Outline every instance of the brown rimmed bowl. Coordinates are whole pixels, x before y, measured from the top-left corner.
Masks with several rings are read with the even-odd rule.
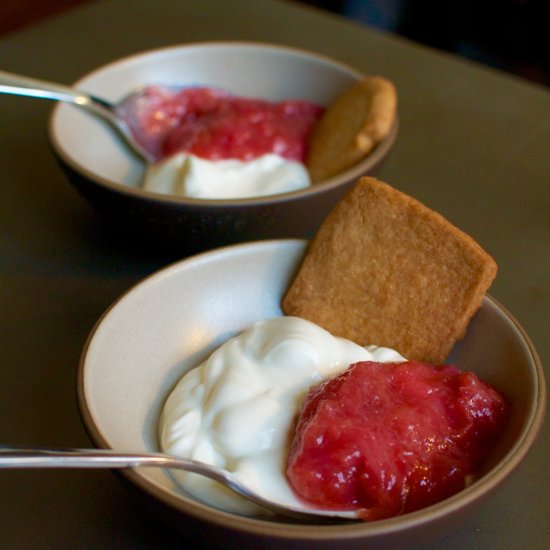
[[[230,200],[203,200],[157,194],[141,189],[144,166],[124,145],[105,123],[71,105],[59,104],[54,110],[49,127],[49,137],[56,157],[69,179],[91,205],[124,234],[188,253],[236,242],[272,238],[311,237],[327,214],[360,175],[374,175],[392,149],[398,133],[397,119],[388,136],[365,159],[346,171],[304,190],[265,197]],[[147,84],[203,85],[224,88],[236,94],[273,100],[300,99],[328,105],[345,89],[366,75],[337,61],[311,52],[276,45],[247,42],[207,42],[169,47],[137,54],[111,63],[92,72],[73,84],[78,88],[115,103],[129,93]]]
[[[83,420],[94,442],[100,447],[137,451],[157,451],[157,423],[163,402],[176,381],[224,341],[255,321],[281,315],[280,300],[296,271],[307,245],[307,241],[290,239],[235,245],[198,255],[165,268],[147,278],[124,295],[107,311],[94,328],[83,351],[78,378],[78,398]],[[125,471],[124,476],[166,521],[182,533],[183,540],[196,540],[211,548],[293,548],[297,549],[382,548],[426,542],[459,524],[501,486],[526,456],[542,425],[546,402],[545,385],[540,360],[528,337],[514,318],[491,297],[486,297],[481,308],[472,321],[465,337],[454,349],[448,360],[463,369],[472,371],[504,392],[512,407],[511,419],[505,435],[493,449],[472,485],[449,499],[419,511],[387,520],[318,526],[291,522],[282,518],[266,519],[240,516],[215,509],[199,502],[177,487],[171,477],[162,470],[147,468]]]

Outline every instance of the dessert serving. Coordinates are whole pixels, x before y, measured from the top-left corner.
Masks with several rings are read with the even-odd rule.
[[[275,102],[254,98],[238,97],[222,89],[203,87],[187,87],[177,91],[158,86],[149,86],[133,101],[124,104],[121,114],[128,121],[135,138],[158,161],[147,169],[144,181],[144,188],[151,191],[201,198],[233,198],[268,195],[296,190],[310,185],[310,179],[304,164],[309,136],[314,124],[323,112],[323,108],[311,102],[292,100]]]
[[[294,423],[306,391],[310,386],[344,370],[351,363],[358,361],[403,361],[403,357],[393,350],[371,346],[366,348],[344,339],[334,337],[325,330],[308,321],[294,317],[276,317],[253,325],[221,346],[205,361],[188,372],[177,384],[165,402],[160,422],[160,443],[163,451],[192,458],[230,470],[259,494],[294,505],[300,505],[285,476],[288,449]],[[182,486],[200,500],[230,511],[252,514],[265,512],[223,486],[204,477],[182,472],[173,472]]]
[[[389,134],[396,118],[397,96],[393,83],[381,77],[368,77],[344,92],[327,109],[312,102],[300,100],[269,101],[261,99],[236,96],[225,90],[208,87],[187,87],[178,90],[156,85],[148,86],[139,94],[133,95],[117,109],[118,116],[127,121],[135,139],[156,161],[146,169],[143,186],[148,191],[206,199],[246,198],[294,191],[331,177],[353,166],[369,153]]]
[[[460,373],[457,369],[412,361],[392,366],[360,362],[335,379],[310,391],[302,410],[290,456],[289,475],[293,485],[302,496],[325,507],[360,507],[364,519],[377,519],[411,511],[433,503],[459,491],[503,429],[507,414],[506,402],[498,392],[477,379],[472,373]],[[332,211],[313,240],[295,279],[283,301],[284,313],[308,318],[335,334],[362,343],[375,343],[394,348],[410,359],[438,364],[444,361],[453,345],[461,338],[496,274],[496,263],[475,241],[418,201],[373,178],[363,178]]]
[[[509,409],[503,395],[471,373],[440,364],[480,304],[497,268],[493,260],[471,239],[422,204],[379,181],[365,178],[345,197],[321,227],[282,303],[287,315],[257,324],[221,346],[208,360],[185,375],[167,399],[161,419],[161,447],[166,452],[183,455],[232,470],[260,492],[292,503],[297,497],[309,505],[330,510],[358,510],[358,517],[370,521],[402,514],[433,504],[462,490],[505,427]],[[190,474],[177,474],[183,485],[198,498],[228,510],[257,513],[257,509],[212,482]],[[368,332],[371,316],[373,325],[386,323],[385,330]],[[426,316],[434,335],[417,320]],[[325,330],[330,328],[339,332],[337,338]],[[355,335],[357,344],[345,337]]]
[[[293,239],[262,241],[223,248],[179,261],[147,277],[113,304],[94,329],[83,352],[78,379],[78,397],[83,419],[93,441],[98,447],[145,452],[160,450],[158,422],[166,399],[181,378],[201,364],[225,342],[260,321],[281,318],[280,300],[292,282],[307,251],[308,241]],[[544,417],[544,374],[535,350],[518,323],[493,297],[487,295],[460,343],[446,361],[501,390],[509,404],[510,417],[503,434],[494,442],[487,457],[468,479],[468,486],[453,496],[428,507],[401,516],[373,521],[335,521],[323,526],[304,520],[298,524],[281,516],[271,517],[230,513],[205,504],[161,468],[140,468],[124,470],[122,476],[162,505],[160,509],[169,512],[168,520],[176,531],[186,533],[192,528],[200,541],[206,531],[210,537],[218,529],[217,547],[226,546],[230,540],[234,547],[316,548],[327,550],[337,547],[360,549],[366,546],[406,547],[412,541],[424,542],[463,522],[499,490],[504,492],[512,473],[520,466],[535,441]],[[252,415],[246,415],[245,427]]]
[[[187,255],[225,245],[259,239],[303,238],[314,233],[330,210],[360,175],[375,173],[391,153],[399,134],[397,116],[388,134],[380,143],[353,166],[326,180],[311,182],[306,151],[304,162],[290,159],[274,152],[253,159],[225,158],[216,161],[180,151],[158,162],[145,163],[130,151],[107,124],[69,105],[57,105],[52,117],[49,134],[56,157],[70,181],[78,188],[84,198],[113,225],[114,231],[153,246],[160,246]],[[344,92],[369,76],[341,62],[312,52],[277,45],[228,41],[178,45],[140,53],[110,63],[83,77],[74,86],[119,106],[148,85],[161,86],[171,94],[200,87],[219,91],[234,98],[265,101],[273,105],[295,100],[328,110]],[[162,109],[159,113],[163,121],[170,118]],[[228,137],[237,134],[230,127]]]

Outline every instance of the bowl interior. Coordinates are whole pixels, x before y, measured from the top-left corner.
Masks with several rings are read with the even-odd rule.
[[[224,248],[193,257],[161,270],[133,288],[109,309],[94,329],[83,353],[79,375],[79,403],[85,423],[95,443],[101,446],[134,451],[157,450],[157,421],[163,402],[171,388],[184,372],[196,365],[217,346],[255,321],[281,315],[280,301],[304,254],[306,240],[280,240],[251,243]],[[459,508],[502,481],[525,455],[541,424],[544,407],[544,383],[538,358],[527,337],[509,314],[488,296],[469,327],[466,337],[453,351],[449,361],[466,370],[471,370],[503,391],[513,406],[510,428],[489,459],[485,474],[479,482],[450,499],[430,508],[432,515],[444,514],[454,507]],[[163,471],[151,468],[128,473],[129,477],[145,490],[183,512],[229,522],[237,520],[229,514],[219,513],[194,501],[176,488],[173,482]],[[401,520],[397,519],[336,528],[367,534],[395,528]],[[427,519],[421,510],[407,516]],[[246,526],[255,520],[245,518],[239,520]]]
[[[148,84],[204,85],[226,89],[243,96],[260,97],[272,100],[301,99],[327,105],[341,92],[361,77],[360,73],[342,64],[319,55],[290,48],[261,44],[260,43],[211,43],[172,47],[151,51],[114,62],[91,73],[76,83],[75,87],[116,103],[131,92]],[[143,174],[143,166],[125,147],[110,128],[102,122],[70,105],[59,104],[54,111],[50,127],[50,137],[57,154],[72,166],[95,180],[100,179],[121,184],[131,188],[138,188]]]

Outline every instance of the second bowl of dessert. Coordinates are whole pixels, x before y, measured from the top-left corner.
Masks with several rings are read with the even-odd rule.
[[[194,252],[221,245],[255,239],[311,236],[327,214],[348,188],[361,175],[375,173],[392,149],[397,135],[398,123],[396,114],[370,152],[351,165],[304,188],[263,196],[249,196],[233,198],[200,198],[161,193],[142,188],[146,167],[105,123],[71,105],[60,104],[55,109],[50,122],[49,135],[55,154],[67,176],[85,198],[108,220],[132,238],[139,237],[185,252]],[[85,76],[76,83],[75,87],[114,103],[143,86],[157,85],[164,86],[203,87],[224,90],[237,96],[278,102],[286,100],[310,102],[323,109],[333,104],[343,93],[368,76],[335,60],[307,51],[267,44],[232,42],[217,42],[175,46],[138,54],[106,65]]]

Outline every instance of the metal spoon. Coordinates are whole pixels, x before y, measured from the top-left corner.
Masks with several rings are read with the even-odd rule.
[[[183,470],[201,475],[220,483],[261,507],[283,516],[310,521],[331,518],[358,520],[356,511],[321,510],[309,507],[274,501],[253,491],[232,472],[201,462],[179,456],[157,453],[118,452],[113,450],[97,449],[70,449],[24,448],[0,446],[0,469],[17,468],[101,468],[118,469],[142,467],[158,467]]]
[[[134,138],[127,122],[117,114],[118,105],[114,105],[107,101],[87,93],[63,85],[22,76],[0,70],[0,93],[17,95],[68,102],[100,118],[112,126],[124,140],[131,150],[143,161],[150,164],[156,159],[138,143]],[[121,101],[128,102],[128,96]]]

